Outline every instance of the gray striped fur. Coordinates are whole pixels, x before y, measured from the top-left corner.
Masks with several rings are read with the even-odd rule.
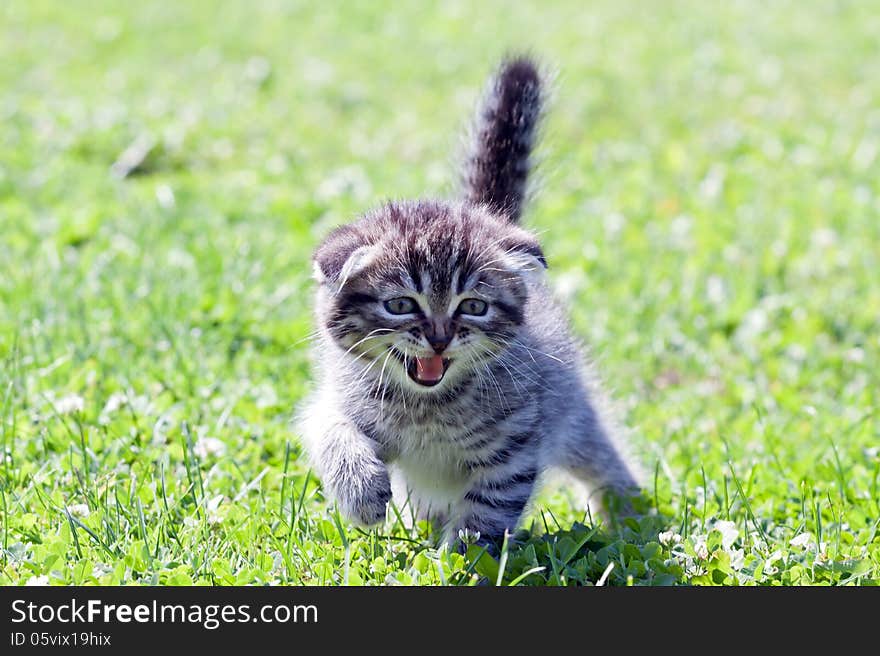
[[[348,519],[365,526],[382,521],[391,496],[402,509],[443,524],[445,540],[452,543],[465,528],[489,545],[516,527],[543,473],[552,468],[565,469],[589,485],[625,497],[638,489],[634,468],[621,453],[621,430],[607,412],[594,375],[576,341],[570,335],[565,314],[544,283],[545,258],[535,236],[511,222],[513,203],[476,202],[472,199],[514,198],[472,187],[463,202],[424,201],[390,203],[333,232],[315,252],[316,310],[319,332],[314,349],[316,386],[301,410],[299,424],[308,454],[327,491]],[[428,337],[441,328],[453,336],[442,355],[450,359],[444,378],[432,388],[421,385],[407,372],[414,358],[434,355]],[[401,296],[417,300],[419,313],[394,316],[383,307],[383,301]],[[487,301],[489,309],[485,316],[462,315],[454,310],[463,297]],[[525,59],[517,62],[520,77]],[[514,185],[521,190],[524,175]]]

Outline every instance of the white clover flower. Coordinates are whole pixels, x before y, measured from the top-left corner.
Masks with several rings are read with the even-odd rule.
[[[128,402],[128,398],[125,393],[115,392],[109,397],[102,410],[98,418],[99,424],[106,425],[110,423],[112,414],[116,413],[122,405]]]
[[[813,535],[809,532],[804,532],[790,540],[789,544],[796,547],[807,548],[811,545],[813,545]]]
[[[25,587],[36,586],[49,586],[49,577],[46,575],[39,575],[29,578],[25,583]]]
[[[476,543],[480,538],[480,531],[474,531],[467,528],[458,530],[458,536],[461,541],[465,544],[469,544]]]
[[[56,411],[60,414],[71,414],[77,412],[82,412],[84,408],[84,398],[76,394],[70,394],[56,400],[54,404]]]
[[[729,551],[730,560],[730,564],[731,568],[737,571],[741,570],[745,564],[745,555],[743,549],[737,549]]]
[[[213,456],[221,456],[225,454],[226,450],[226,446],[224,442],[216,438],[210,437],[199,437],[193,448],[194,453],[201,458],[205,458],[210,455]]]
[[[87,504],[79,503],[81,504],[73,504],[67,507],[67,511],[70,515],[78,517],[88,517],[90,513],[90,510]]]
[[[658,534],[658,539],[661,544],[665,546],[668,546],[680,543],[682,539],[681,535],[671,530],[669,531],[663,531]]]
[[[722,545],[725,550],[729,550],[732,546],[734,542],[740,535],[735,523],[731,521],[721,520],[714,523],[714,528],[720,532],[722,537]]]
[[[108,415],[117,411],[128,399],[126,393],[114,392],[108,399],[102,411],[102,414]]]

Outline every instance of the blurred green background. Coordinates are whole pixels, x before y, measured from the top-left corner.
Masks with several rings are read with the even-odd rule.
[[[542,584],[635,583],[872,583],[880,579],[877,400],[880,340],[878,153],[880,149],[880,13],[874,2],[442,2],[40,2],[0,5],[0,294],[1,582],[6,583],[470,583],[476,580]],[[573,327],[587,341],[630,426],[657,515],[632,522],[620,535],[594,531],[571,492],[550,488],[539,501],[503,571],[488,560],[436,552],[422,527],[409,531],[394,521],[377,533],[360,533],[338,521],[307,471],[290,418],[309,383],[310,251],[325,232],[387,198],[455,195],[456,152],[486,76],[505,52],[531,51],[558,75],[540,149],[537,194],[525,221],[544,241],[554,287],[571,305]]]

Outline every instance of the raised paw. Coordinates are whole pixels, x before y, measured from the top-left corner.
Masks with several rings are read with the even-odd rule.
[[[313,441],[312,461],[320,474],[326,495],[336,501],[339,510],[346,520],[361,526],[372,526],[385,519],[386,507],[392,495],[388,471],[384,463],[375,452],[375,445],[351,424],[341,421],[319,432],[320,437]]]

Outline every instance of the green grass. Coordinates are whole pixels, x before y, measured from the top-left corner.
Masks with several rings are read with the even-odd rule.
[[[628,1],[508,3],[300,3],[260,0],[236,3],[63,3],[41,0],[0,6],[0,526],[0,583],[182,584],[501,583],[542,584],[874,584],[880,581],[880,415],[880,287],[877,270],[880,235],[880,50],[880,18],[870,2],[637,3]],[[386,198],[453,193],[452,152],[485,76],[501,54],[523,44],[561,71],[542,146],[541,188],[527,219],[544,241],[553,283],[570,303],[573,327],[588,343],[633,432],[633,444],[649,474],[645,491],[656,513],[617,531],[595,530],[570,491],[553,487],[541,495],[520,539],[500,560],[438,553],[422,525],[410,531],[396,521],[376,532],[359,532],[338,519],[306,467],[290,416],[309,386],[310,251],[327,230]],[[146,137],[154,144],[138,174],[119,180],[109,167],[130,144]]]

